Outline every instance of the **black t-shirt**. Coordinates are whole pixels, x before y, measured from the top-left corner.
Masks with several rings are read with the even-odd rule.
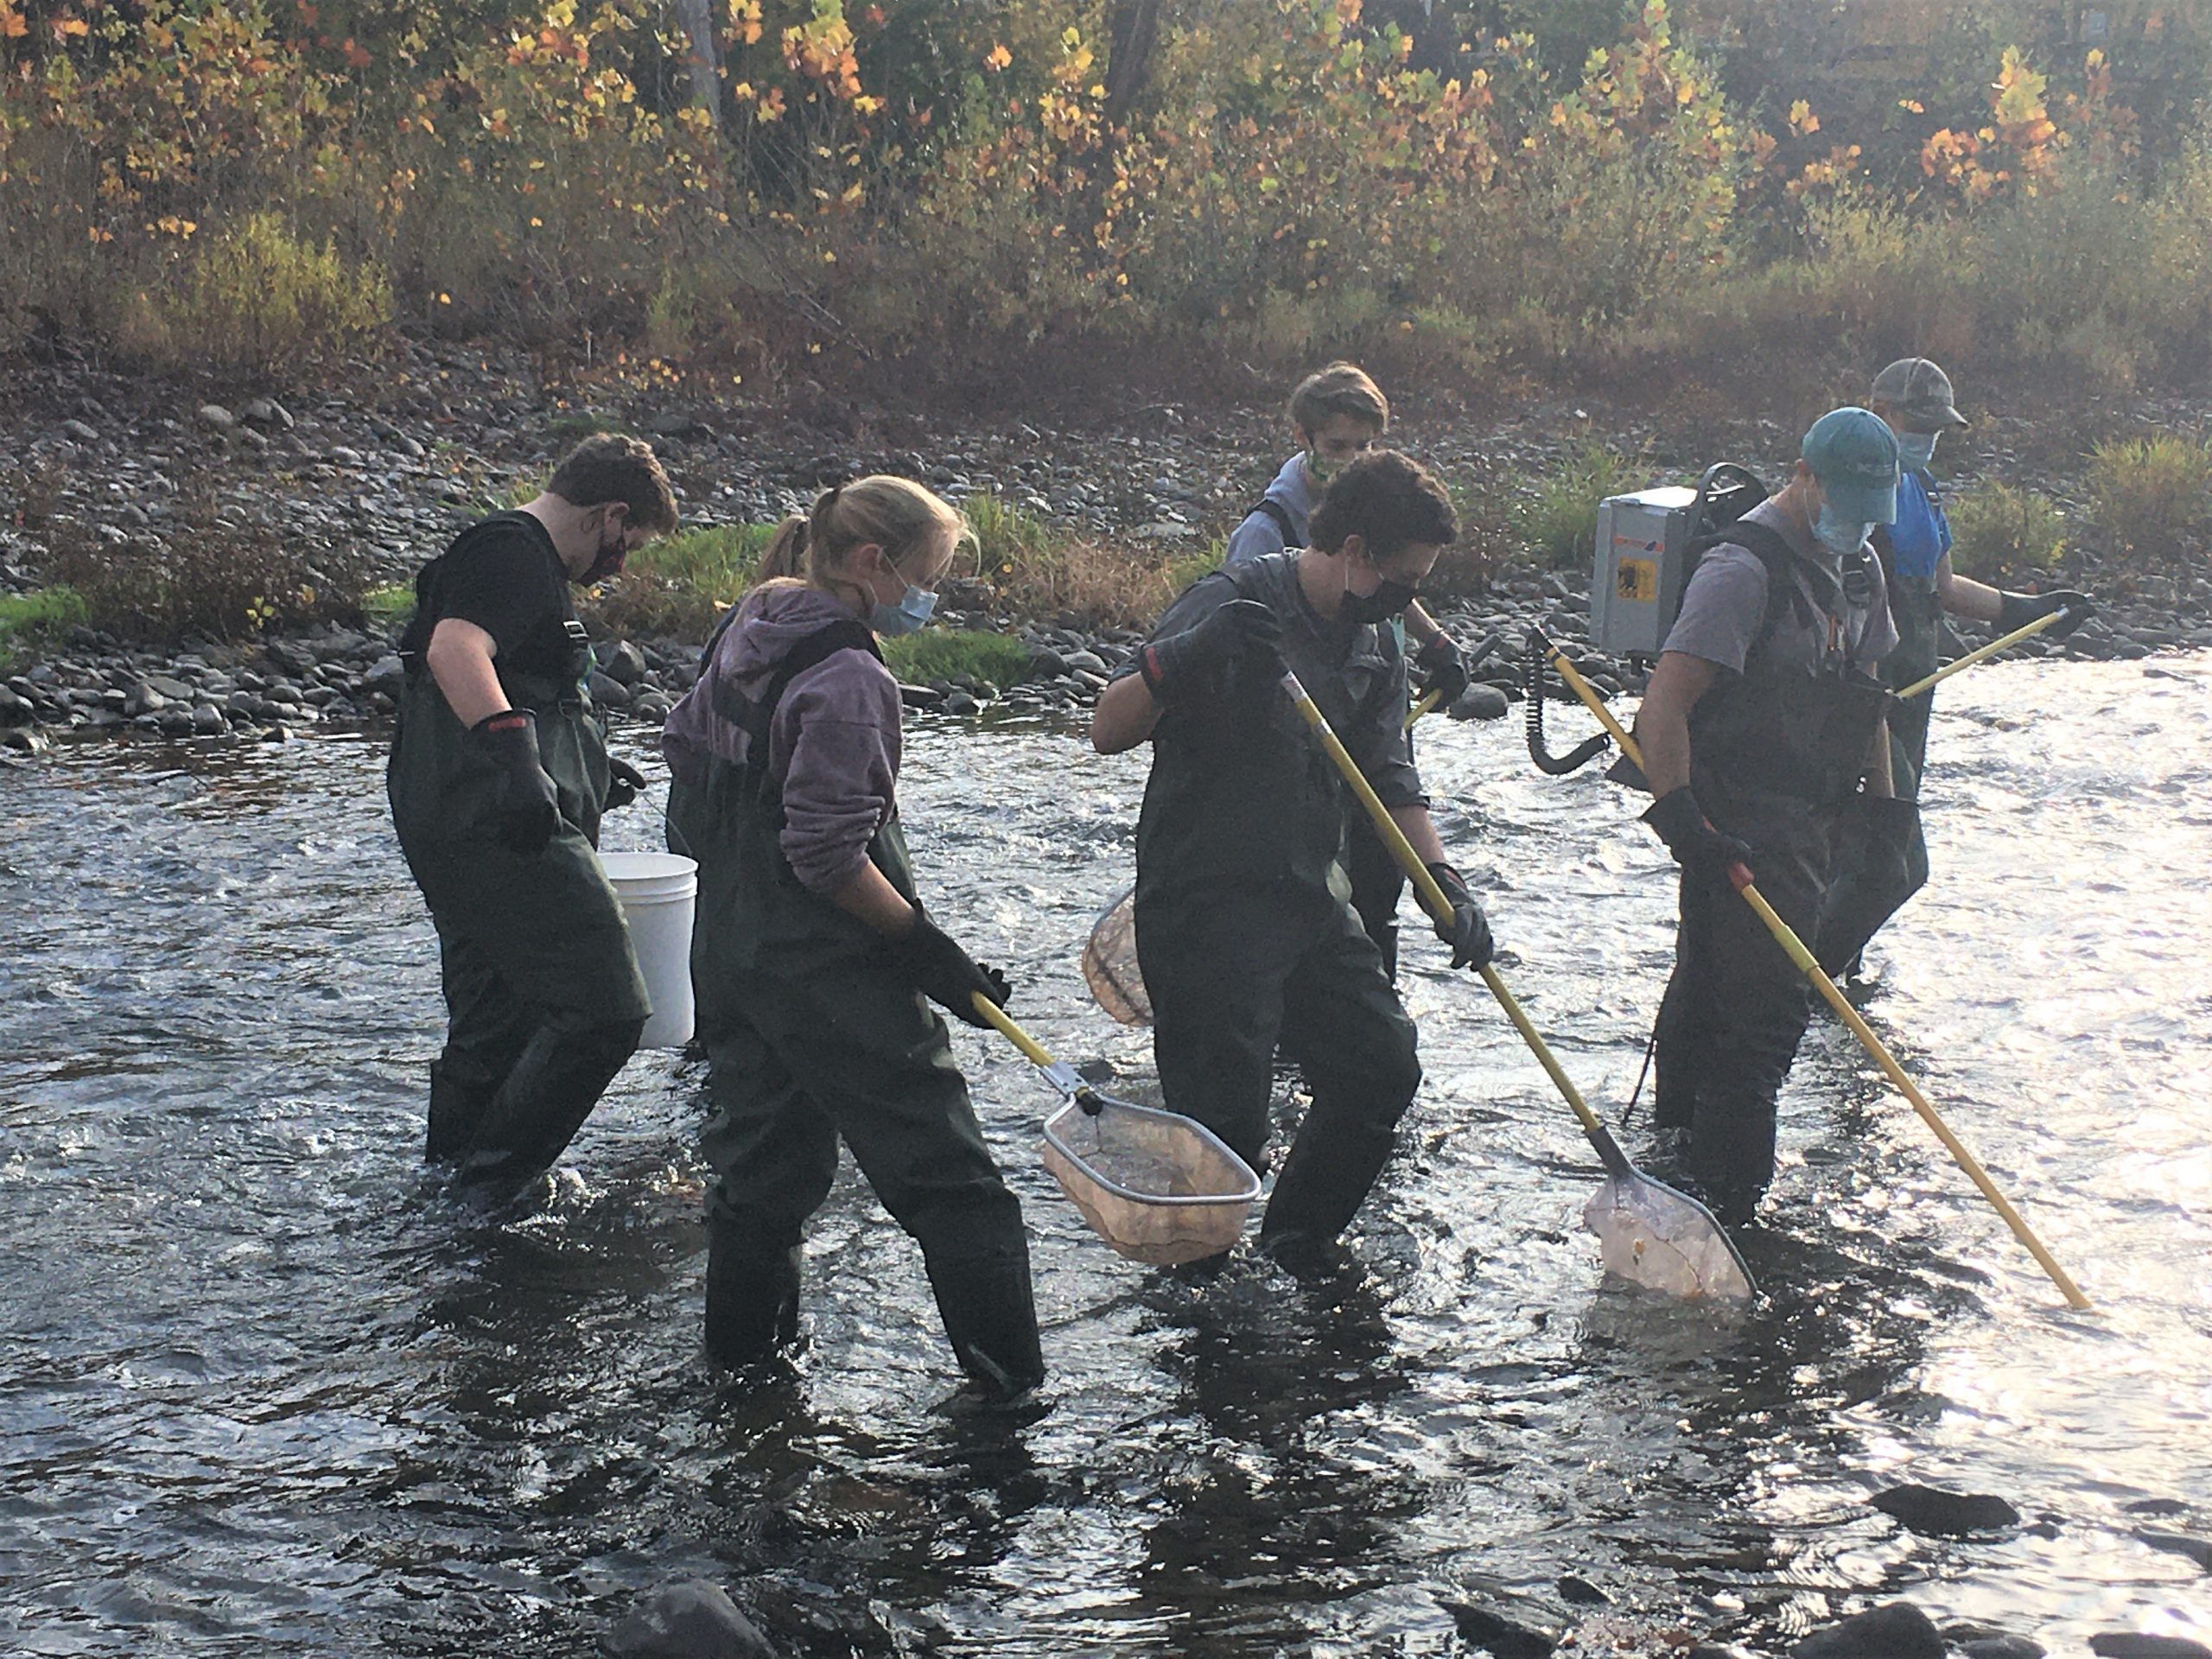
[[[524,512],[506,512],[486,519],[463,531],[442,556],[425,565],[416,577],[417,610],[401,642],[401,651],[420,660],[438,621],[449,618],[469,621],[492,636],[498,667],[512,673],[559,676],[569,661],[572,649],[569,625],[575,620],[567,575],[549,532],[537,518]]]

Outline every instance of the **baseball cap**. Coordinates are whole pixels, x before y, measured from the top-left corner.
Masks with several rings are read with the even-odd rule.
[[[1826,499],[1847,519],[1885,525],[1896,522],[1899,468],[1897,443],[1887,423],[1867,409],[1847,407],[1830,411],[1814,424],[1803,439],[1800,455],[1821,483]]]
[[[1892,404],[1915,430],[1934,433],[1969,425],[1956,408],[1952,384],[1939,365],[1926,358],[1910,358],[1892,362],[1876,377],[1871,391],[1872,400]]]

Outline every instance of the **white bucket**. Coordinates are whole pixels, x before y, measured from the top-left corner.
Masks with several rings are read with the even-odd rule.
[[[601,866],[620,900],[653,1011],[639,1039],[642,1047],[680,1048],[689,1042],[694,1031],[694,1004],[690,962],[697,882],[696,861],[677,855],[648,852],[608,852],[601,854]]]

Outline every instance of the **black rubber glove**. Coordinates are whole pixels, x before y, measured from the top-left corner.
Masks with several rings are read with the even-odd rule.
[[[470,729],[470,736],[494,769],[492,813],[495,835],[508,849],[528,856],[542,853],[562,824],[556,787],[542,766],[532,712],[512,708],[486,717]]]
[[[602,806],[604,811],[616,810],[633,804],[649,782],[642,773],[625,761],[610,757],[608,761],[610,781]]]
[[[2033,595],[2009,592],[2000,593],[2001,608],[1997,625],[1999,633],[2009,633],[2044,616],[2062,611],[2067,613],[2061,620],[2044,631],[2044,637],[2055,639],[2068,636],[2094,613],[2095,605],[2088,594],[2074,590],[2061,590]]]
[[[917,903],[914,926],[905,937],[888,943],[889,954],[896,968],[924,995],[971,1026],[988,1029],[988,1023],[975,1010],[971,996],[977,992],[1003,1008],[1010,997],[1010,984],[1000,970],[978,966],[955,941],[936,926]]]
[[[1242,599],[1225,603],[1187,631],[1147,644],[1140,653],[1140,672],[1156,700],[1167,703],[1207,685],[1215,669],[1245,661],[1275,677],[1282,671],[1280,620],[1272,608],[1255,600]]]
[[[1738,838],[1719,832],[1707,822],[1689,785],[1684,785],[1659,798],[1643,817],[1667,846],[1679,865],[1688,872],[1726,877],[1730,866],[1740,862],[1750,868],[1752,849]]]
[[[1484,914],[1458,872],[1447,863],[1439,861],[1426,867],[1453,908],[1451,919],[1433,922],[1438,938],[1452,949],[1452,967],[1478,969],[1489,964],[1493,956],[1493,939]]]
[[[1432,693],[1439,694],[1437,706],[1448,710],[1469,688],[1470,677],[1463,652],[1448,636],[1440,633],[1421,648],[1413,661],[1422,677],[1417,690],[1417,698],[1425,699]]]

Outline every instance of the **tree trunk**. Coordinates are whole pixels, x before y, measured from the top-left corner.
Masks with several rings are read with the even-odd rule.
[[[719,128],[721,116],[721,65],[713,19],[714,0],[675,0],[675,7],[690,45],[686,59],[687,74],[694,98]]]
[[[1116,0],[1111,15],[1109,60],[1105,77],[1106,96],[1103,114],[1109,130],[1124,123],[1143,89],[1151,56],[1156,42],[1161,0]]]

